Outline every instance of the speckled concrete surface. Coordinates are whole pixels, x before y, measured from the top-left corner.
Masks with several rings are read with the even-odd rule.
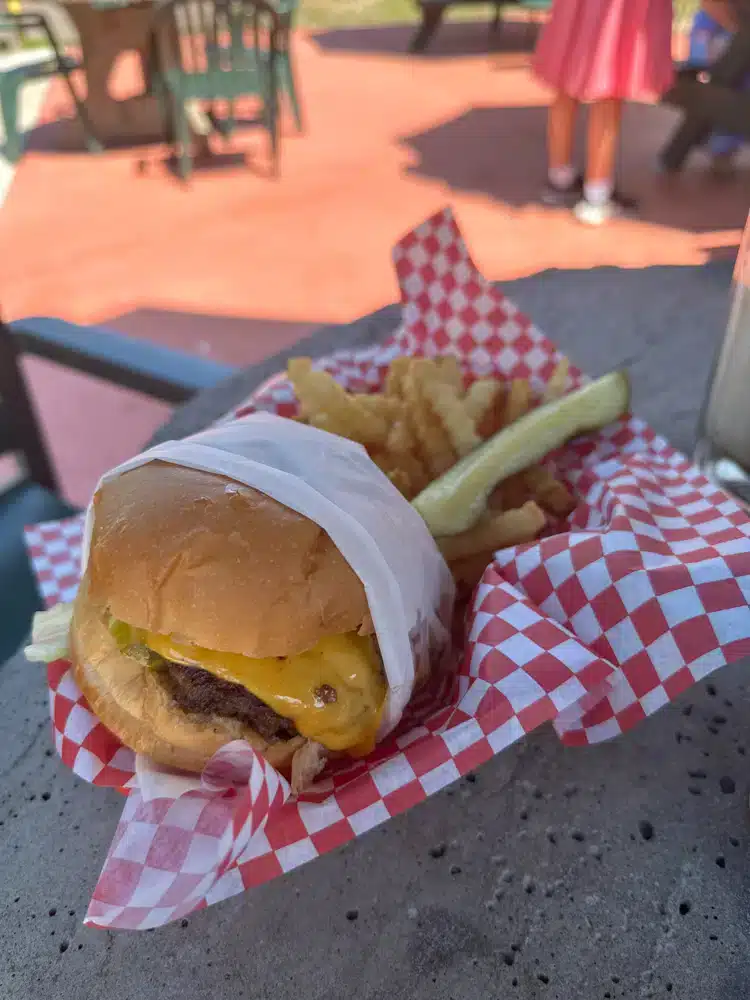
[[[51,755],[43,680],[38,668],[17,657],[0,669],[2,717],[0,816],[0,993],[4,1000],[58,997],[73,1000],[217,1000],[223,998],[410,1000],[612,1000],[669,996],[684,1000],[746,1000],[750,978],[747,779],[750,738],[747,663],[726,668],[620,740],[588,749],[564,749],[548,727],[497,757],[477,773],[358,841],[268,885],[156,932],[112,934],[82,927],[82,916],[122,803],[118,795],[82,784]],[[651,420],[687,446],[726,299],[727,268],[541,276],[514,285],[513,293],[578,361],[595,371],[627,360],[637,381],[635,395]]]
[[[744,1000],[750,980],[750,929],[748,922],[747,722],[750,710],[743,667],[729,668],[619,741],[584,751],[563,749],[549,729],[502,754],[475,775],[361,839],[285,877],[165,929],[139,934],[109,933],[82,927],[81,919],[122,803],[117,794],[91,789],[49,755],[45,698],[38,669],[16,659],[0,672],[1,702],[19,709],[4,725],[3,767],[13,769],[0,798],[3,913],[0,919],[0,982],[5,1000],[58,996],[71,1000],[214,1000],[218,997],[403,1000],[501,998],[556,1000],[674,996],[683,1000]]]

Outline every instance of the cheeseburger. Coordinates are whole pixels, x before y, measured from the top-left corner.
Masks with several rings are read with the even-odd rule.
[[[364,755],[373,748],[388,690],[363,585],[322,527],[256,490],[218,475],[153,460],[104,483],[95,497],[88,563],[74,606],[70,638],[75,677],[95,714],[123,743],[165,765],[199,773],[220,746],[242,738],[284,772],[309,770],[310,759],[323,760],[328,752]]]

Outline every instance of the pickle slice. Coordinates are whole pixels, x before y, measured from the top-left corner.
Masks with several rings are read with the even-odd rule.
[[[114,639],[119,648],[123,649],[134,642],[133,629],[127,624],[111,616],[108,623],[108,630]]]
[[[616,420],[626,412],[630,398],[629,380],[625,372],[612,372],[562,397],[538,407],[500,431],[425,488],[411,503],[425,520],[433,536],[446,536],[459,533],[472,527],[485,510],[489,495],[498,483],[542,460],[549,453],[580,434],[596,430]]]

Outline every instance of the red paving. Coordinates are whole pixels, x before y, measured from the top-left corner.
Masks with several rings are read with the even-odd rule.
[[[700,161],[677,180],[655,174],[654,159],[675,118],[666,108],[634,107],[627,111],[622,166],[625,187],[642,200],[642,219],[594,232],[578,227],[565,212],[543,209],[535,201],[544,173],[545,92],[531,79],[525,52],[486,53],[485,25],[446,25],[427,59],[403,55],[409,30],[396,28],[337,31],[296,37],[297,67],[309,127],[302,137],[287,123],[279,181],[267,179],[264,137],[253,129],[237,137],[229,148],[247,153],[247,165],[221,155],[185,189],[164,170],[162,147],[107,153],[99,157],[59,152],[63,93],[50,92],[43,119],[0,215],[1,300],[6,317],[44,313],[86,323],[108,323],[126,332],[246,365],[293,342],[321,323],[349,320],[397,298],[389,257],[391,245],[405,230],[448,202],[453,204],[480,266],[492,278],[509,278],[551,267],[698,263],[720,248],[735,245],[747,210],[746,173],[722,183],[708,175]],[[167,413],[163,407],[33,363],[32,382],[68,496],[84,503],[99,473],[137,448]],[[134,86],[126,64],[117,84],[125,92]],[[146,173],[136,168],[146,158]]]

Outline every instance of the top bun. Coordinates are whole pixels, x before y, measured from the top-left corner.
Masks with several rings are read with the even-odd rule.
[[[324,637],[354,631],[373,631],[364,586],[321,526],[254,489],[222,476],[155,460],[127,472],[104,484],[94,497],[94,522],[87,573],[91,600],[130,625],[177,638],[208,649],[242,654],[254,658],[294,655],[309,649]]]

